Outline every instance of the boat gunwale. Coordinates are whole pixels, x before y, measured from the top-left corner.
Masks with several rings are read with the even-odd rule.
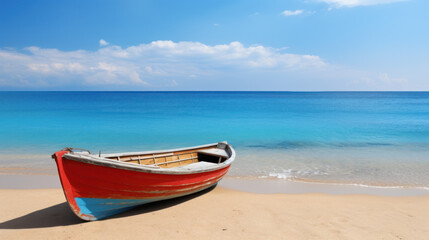
[[[160,174],[175,175],[180,175],[200,173],[209,172],[219,170],[224,168],[230,166],[235,159],[235,151],[229,143],[225,142],[219,142],[226,144],[230,151],[231,151],[231,155],[224,162],[216,164],[216,166],[199,169],[188,170],[184,169],[168,168],[161,168],[157,166],[140,165],[138,164],[120,161],[106,158],[107,157],[111,157],[133,155],[139,155],[159,153],[172,152],[182,151],[213,146],[217,146],[218,143],[209,144],[197,146],[173,149],[163,150],[148,151],[138,152],[132,152],[112,154],[106,154],[99,156],[91,154],[67,153],[62,156],[67,159],[86,163],[96,165],[126,170],[141,172]]]
[[[106,154],[101,154],[102,157],[121,157],[131,155],[144,155],[158,153],[164,153],[171,152],[184,151],[193,149],[198,148],[202,148],[214,146],[217,146],[218,143],[210,143],[212,144],[207,144],[196,146],[180,148],[171,149],[161,150],[153,150],[149,151],[133,152],[116,153]],[[219,142],[222,143],[226,143],[229,147],[230,145],[226,142]]]

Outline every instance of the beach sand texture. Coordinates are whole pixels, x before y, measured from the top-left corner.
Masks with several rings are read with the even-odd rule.
[[[217,187],[212,189],[186,197],[145,205],[101,221],[91,222],[84,222],[73,215],[66,202],[61,189],[0,190],[0,239],[429,239],[429,196],[407,197],[394,197],[362,195],[296,194],[260,194],[243,192]]]

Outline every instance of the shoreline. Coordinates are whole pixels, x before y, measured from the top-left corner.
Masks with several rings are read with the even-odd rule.
[[[363,195],[384,196],[429,196],[429,188],[411,187],[372,186],[353,184],[331,183],[315,182],[295,181],[276,179],[239,179],[231,177],[226,177],[218,184],[222,187],[239,191],[262,194],[311,194],[315,193],[335,195],[354,195],[359,194]]]
[[[423,239],[429,235],[429,228],[426,223],[429,218],[429,196],[414,196],[398,197],[363,195],[338,195],[314,193],[310,194],[260,194],[231,190],[218,186],[199,193],[179,198],[146,204],[107,219],[93,222],[85,222],[75,217],[65,200],[62,189],[0,189],[0,239],[68,239],[72,238],[111,239],[129,239],[138,236],[154,239],[267,239]]]
[[[320,193],[336,195],[351,194],[358,194],[382,196],[422,196],[429,195],[429,188],[423,187],[382,186],[372,186],[356,184],[315,182],[307,181],[297,181],[282,179],[268,178],[246,177],[226,176],[220,181],[218,185],[224,188],[251,193],[266,194],[295,194]],[[61,184],[57,174],[43,174],[35,173],[27,174],[5,173],[0,173],[0,189],[52,189],[61,188]]]

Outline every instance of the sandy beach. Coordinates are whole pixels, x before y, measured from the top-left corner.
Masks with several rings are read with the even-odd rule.
[[[145,205],[116,216],[96,222],[83,222],[70,211],[61,189],[0,189],[0,239],[81,239],[85,238],[96,239],[157,239],[426,239],[429,234],[429,196],[390,197],[386,196],[357,195],[305,194],[262,194],[243,192],[217,187],[201,193],[176,199]]]

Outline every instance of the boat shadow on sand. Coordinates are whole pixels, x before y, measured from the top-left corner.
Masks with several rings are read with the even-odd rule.
[[[66,201],[63,203],[57,204],[43,209],[37,210],[31,213],[0,223],[0,229],[21,229],[44,228],[82,224],[86,223],[73,214]],[[189,195],[177,198],[150,203],[139,206],[123,213],[106,218],[98,221],[105,221],[110,219],[127,217],[136,215],[149,213],[171,207],[193,199],[211,191],[217,186],[214,186],[202,191]]]

